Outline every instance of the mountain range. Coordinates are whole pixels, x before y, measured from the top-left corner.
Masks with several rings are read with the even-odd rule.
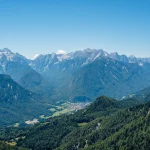
[[[122,99],[123,97],[141,90],[149,86],[150,84],[150,58],[137,58],[133,56],[120,55],[117,53],[108,53],[100,49],[86,49],[82,51],[77,51],[69,53],[54,53],[45,55],[41,55],[37,56],[34,60],[30,60],[19,54],[11,52],[10,50],[5,48],[5,49],[0,50],[0,73],[9,75],[19,84],[25,88],[33,92],[43,95],[45,99],[49,99],[54,102],[59,100],[66,101],[85,101],[92,100],[101,95],[106,95],[115,98]]]
[[[42,76],[34,70],[28,65],[28,60],[23,56],[17,53],[14,53],[10,51],[11,50],[5,48],[5,49],[0,50],[0,74],[5,74],[10,75],[12,79],[25,88],[31,91],[35,92],[35,91],[39,93],[47,93],[45,92],[51,93],[51,90],[49,89],[52,89],[49,83],[45,80],[44,80]]]

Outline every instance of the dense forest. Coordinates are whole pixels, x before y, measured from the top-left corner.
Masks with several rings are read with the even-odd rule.
[[[60,150],[79,150],[77,149],[97,150],[101,149],[106,150],[114,150],[118,149],[125,150],[131,149],[140,150],[146,150],[150,149],[149,145],[150,139],[150,106],[150,102],[145,102],[147,103],[137,105],[137,103],[135,99],[120,101],[103,96],[101,96],[94,101],[91,105],[84,109],[80,110],[73,114],[66,114],[56,117],[48,119],[43,123],[39,123],[33,126],[28,127],[12,128],[11,127],[0,129],[0,140],[6,142],[1,142],[2,147],[6,146],[7,147],[6,143],[16,143],[15,146],[36,150],[51,150],[55,149]],[[132,105],[132,107],[129,107],[129,101]],[[135,101],[135,106],[133,105]]]

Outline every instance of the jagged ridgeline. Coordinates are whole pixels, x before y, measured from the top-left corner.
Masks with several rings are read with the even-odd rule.
[[[150,136],[149,138],[150,126],[150,112],[149,110],[150,106],[150,102],[143,104],[131,107],[125,106],[125,103],[131,101],[135,101],[132,99],[122,104],[123,102],[103,96],[98,98],[88,107],[73,114],[61,116],[49,119],[46,122],[38,124],[30,128],[16,129],[18,128],[9,128],[1,130],[1,139],[8,141],[15,141],[19,147],[24,147],[29,149],[38,150],[44,149],[47,150],[54,150],[52,149],[61,150],[77,150],[84,149],[89,150],[102,149],[106,150],[111,149],[144,149],[149,149],[149,144]]]
[[[51,95],[52,89],[53,89],[50,83],[46,80],[38,73],[30,67],[28,60],[28,59],[21,55],[20,54],[11,52],[10,50],[5,48],[5,49],[0,50],[0,73],[3,74],[7,74],[11,76],[11,78],[19,84],[26,89],[31,90],[29,91],[35,92],[44,96],[50,97],[48,96]]]
[[[33,92],[43,95],[45,99],[52,102],[56,102],[60,100],[77,102],[93,100],[94,99],[101,95],[105,95],[113,98],[122,99],[123,97],[141,90],[145,88],[150,85],[150,58],[137,58],[133,56],[128,57],[125,55],[118,55],[118,53],[108,53],[100,49],[87,49],[69,53],[55,53],[44,55],[40,55],[33,60],[30,60],[19,54],[11,52],[9,49],[2,49],[0,52],[0,73],[9,75],[19,84],[25,88]]]

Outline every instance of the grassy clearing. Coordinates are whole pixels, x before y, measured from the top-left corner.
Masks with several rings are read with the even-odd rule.
[[[19,127],[19,123],[16,123],[12,126],[16,127]]]
[[[15,142],[7,142],[5,143],[11,146],[16,146],[17,143]]]
[[[55,112],[57,110],[55,108],[51,108],[49,109],[51,112]]]
[[[68,109],[63,109],[65,110],[58,111],[53,114],[52,117],[58,116],[66,113],[69,113],[71,111]]]
[[[50,116],[46,116],[42,115],[39,117],[42,119],[46,119],[50,118]]]
[[[88,124],[89,123],[83,122],[85,123],[78,123],[78,126],[81,127],[82,127]]]

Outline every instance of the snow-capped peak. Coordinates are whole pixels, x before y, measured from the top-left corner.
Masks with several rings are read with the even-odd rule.
[[[6,48],[2,49],[0,49],[0,52],[3,53],[12,53],[10,49]]]
[[[20,63],[26,62],[26,58],[18,53],[14,53],[10,50],[7,48],[3,48],[5,49],[0,49],[0,58],[1,64],[4,63],[6,63],[8,61],[16,61],[14,62],[18,61],[16,62],[22,62]]]
[[[1,57],[5,58],[4,57],[8,60],[10,60],[14,55],[15,54],[8,49],[9,48],[3,48],[5,49],[0,49],[0,57],[3,58]]]

